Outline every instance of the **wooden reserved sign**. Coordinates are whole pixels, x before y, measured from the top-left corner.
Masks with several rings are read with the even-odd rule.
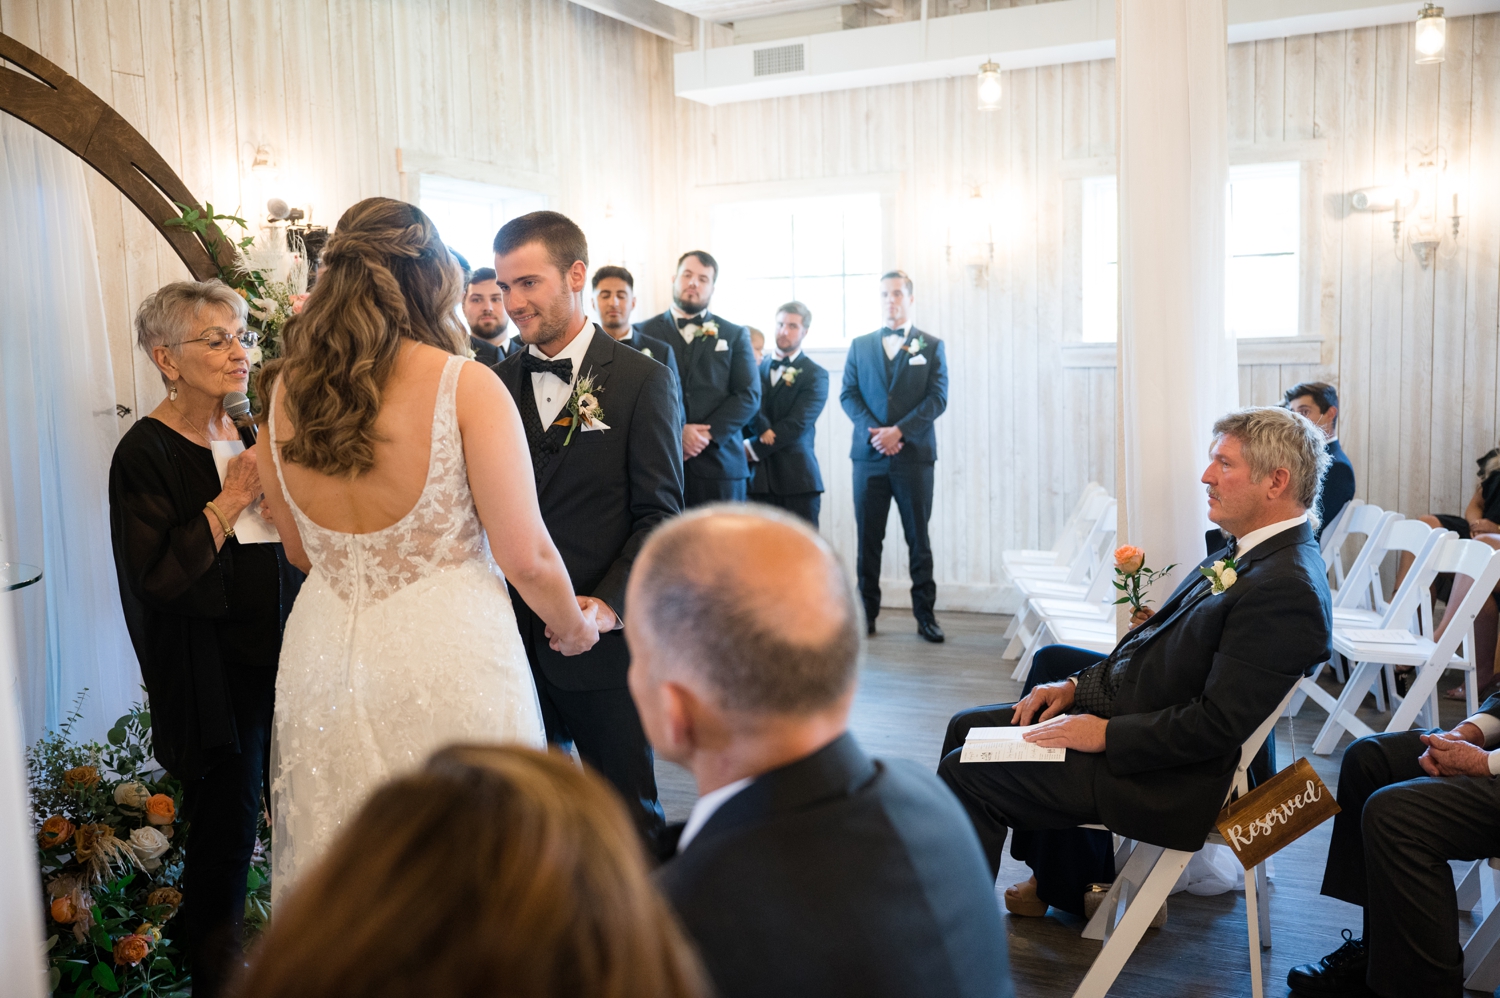
[[[1244,796],[1228,804],[1219,814],[1215,826],[1247,872],[1341,810],[1332,795],[1305,757]]]

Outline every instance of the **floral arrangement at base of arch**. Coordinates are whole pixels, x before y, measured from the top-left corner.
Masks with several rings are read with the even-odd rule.
[[[37,850],[51,994],[74,998],[187,998],[191,984],[182,948],[174,942],[173,920],[183,899],[181,882],[188,828],[180,819],[182,783],[158,767],[153,757],[150,710],[138,704],[116,722],[103,744],[73,738],[85,690],[63,723],[27,751],[29,793]],[[262,823],[248,885],[247,930],[255,932],[269,920],[269,832]]]

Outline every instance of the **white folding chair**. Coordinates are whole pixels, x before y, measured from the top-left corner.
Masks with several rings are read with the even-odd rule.
[[[1104,940],[1104,946],[1074,994],[1074,998],[1104,998],[1194,853],[1137,841],[1101,905],[1084,930],[1083,937]],[[1264,998],[1260,952],[1270,948],[1269,908],[1258,903],[1258,893],[1266,893],[1264,863],[1245,876],[1245,895],[1252,990],[1254,998]],[[1226,803],[1248,792],[1248,767],[1289,703],[1296,687],[1290,688],[1279,705],[1243,744]],[[1207,837],[1207,844],[1225,844],[1216,830]]]
[[[1114,609],[1112,597],[1117,592],[1111,584],[1113,573],[1106,571],[1096,571],[1084,596],[1079,599],[1071,599],[1044,597],[1028,597],[1016,615],[1017,626],[1013,637],[1002,655],[1002,659],[1025,658],[1035,650],[1042,627],[1048,619],[1074,619],[1098,622],[1112,620]]]
[[[1344,570],[1341,557],[1341,551],[1350,531],[1350,526],[1353,510],[1366,504],[1358,498],[1348,501],[1334,522],[1324,525],[1320,546],[1320,552],[1326,567],[1333,574],[1332,583],[1335,590],[1343,585]]]
[[[1417,669],[1405,698],[1400,698],[1384,731],[1404,731],[1411,727],[1419,712],[1427,708],[1434,723],[1437,717],[1436,688],[1444,669],[1453,668],[1464,671],[1469,713],[1477,711],[1473,620],[1500,580],[1500,553],[1479,541],[1444,537],[1421,575],[1429,585],[1434,574],[1449,572],[1472,579],[1471,588],[1455,606],[1450,603],[1440,637],[1413,636],[1403,627],[1384,629],[1401,643],[1358,641],[1336,627],[1333,636],[1334,651],[1357,663],[1314,743],[1315,753],[1328,755],[1336,748],[1343,730],[1358,738],[1375,733],[1353,713],[1386,667],[1412,666]]]
[[[1451,531],[1434,530],[1417,519],[1387,522],[1379,539],[1368,544],[1367,549],[1394,541],[1392,549],[1411,552],[1414,558],[1410,571],[1383,610],[1334,606],[1333,612],[1334,632],[1362,629],[1393,630],[1405,628],[1415,634],[1431,637],[1433,632],[1430,584],[1435,573],[1429,564],[1445,539],[1457,536]],[[1323,663],[1299,682],[1298,691],[1289,708],[1289,716],[1295,716],[1307,699],[1311,699],[1331,713],[1338,701],[1316,682],[1327,663]],[[1366,585],[1352,581],[1362,569],[1358,561],[1348,577],[1352,580],[1338,596],[1353,603],[1357,590]],[[1387,710],[1382,687],[1377,682],[1374,687],[1377,709],[1382,713]],[[1379,587],[1378,564],[1373,571],[1375,587]],[[1333,659],[1342,658],[1335,649]]]
[[[1097,511],[1077,549],[1066,564],[1005,564],[1006,572],[1018,587],[1033,581],[1080,583],[1087,582],[1097,561],[1099,540],[1105,531],[1112,537],[1116,530],[1116,501],[1106,496],[1094,496],[1090,504],[1097,502]]]
[[[1029,564],[1059,565],[1068,563],[1089,528],[1091,518],[1096,518],[1101,502],[1096,497],[1108,498],[1105,488],[1095,482],[1090,482],[1084,489],[1050,549],[1015,549],[1003,551],[1001,555],[1002,566]]]
[[[1373,625],[1383,614],[1387,606],[1381,577],[1382,562],[1391,551],[1414,553],[1427,541],[1433,528],[1419,520],[1405,520],[1400,513],[1384,512],[1367,538],[1355,560],[1346,572],[1344,582],[1332,597],[1335,621],[1360,622]]]
[[[1500,985],[1500,904],[1497,904],[1486,916],[1463,946],[1465,989],[1490,994]],[[1471,895],[1466,905],[1462,886],[1459,900],[1460,910],[1469,910],[1478,900]],[[1487,864],[1492,870],[1500,871],[1500,858],[1491,858]],[[1479,863],[1469,872],[1474,881],[1473,887],[1478,890],[1477,878]]]

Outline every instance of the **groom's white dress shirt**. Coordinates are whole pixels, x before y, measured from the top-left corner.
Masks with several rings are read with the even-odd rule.
[[[678,841],[677,852],[682,852],[717,810],[730,799],[754,781],[751,776],[727,784],[702,796],[695,802]]]
[[[912,323],[908,321],[899,327],[895,327],[895,332],[887,334],[882,338],[882,345],[888,360],[893,360],[910,333]]]
[[[545,360],[571,360],[573,365],[572,383],[565,382],[550,372],[532,373],[531,380],[536,407],[543,429],[550,427],[560,414],[570,398],[573,384],[582,373],[580,369],[594,333],[594,324],[585,317],[584,327],[565,348],[554,357],[548,358],[535,344],[527,347],[533,356]]]

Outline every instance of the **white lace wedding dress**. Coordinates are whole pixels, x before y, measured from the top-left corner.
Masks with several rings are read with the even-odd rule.
[[[374,533],[348,534],[317,526],[287,497],[312,568],[291,613],[285,633],[277,682],[272,758],[273,900],[284,895],[320,856],[373,789],[393,774],[419,767],[435,748],[460,740],[546,745],[538,700],[505,582],[491,555],[470,491],[456,412],[456,389],[463,358],[454,356],[443,369],[434,413],[427,480],[415,507],[396,524]],[[270,428],[276,471],[286,489],[275,434],[274,405]]]

